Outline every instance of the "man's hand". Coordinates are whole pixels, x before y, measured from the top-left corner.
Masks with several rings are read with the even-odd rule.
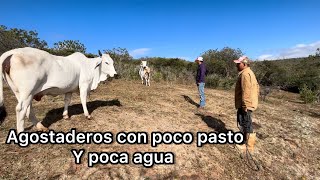
[[[246,107],[242,107],[243,112],[247,112],[248,111]]]

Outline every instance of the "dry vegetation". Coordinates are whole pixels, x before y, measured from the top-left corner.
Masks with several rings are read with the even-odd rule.
[[[8,145],[4,144],[9,129],[16,128],[15,112],[16,100],[9,89],[5,88],[5,102],[9,117],[0,125],[0,179],[316,179],[320,177],[320,105],[305,105],[298,99],[298,95],[280,91],[272,93],[265,102],[261,102],[259,108],[254,114],[254,126],[258,136],[254,157],[261,169],[257,171],[252,170],[252,161],[241,159],[236,149],[231,145],[207,145],[197,149],[195,142],[191,145],[163,145],[153,148],[149,145],[120,145],[116,143],[109,145],[39,145],[32,145],[26,148],[21,148],[16,145]],[[94,120],[86,120],[83,115],[78,93],[73,95],[72,104],[70,108],[71,120],[62,120],[63,101],[62,97],[44,97],[42,102],[33,102],[37,118],[53,122],[50,128],[56,131],[68,132],[72,127],[80,131],[110,131],[115,134],[120,131],[145,131],[149,133],[153,131],[190,131],[194,133],[201,131],[211,132],[209,131],[237,130],[233,100],[233,91],[206,89],[207,101],[207,112],[197,113],[194,101],[198,101],[196,86],[184,85],[173,85],[162,83],[154,83],[149,87],[142,86],[139,81],[115,80],[106,84],[101,84],[96,91],[91,93],[88,106]],[[91,168],[87,167],[86,158],[81,165],[75,165],[70,149],[79,149],[84,148],[88,151],[121,152],[126,151],[132,154],[138,151],[171,151],[175,153],[176,165],[157,165],[152,168],[145,168],[141,165],[97,165]],[[31,122],[26,120],[26,127],[31,126]],[[35,131],[32,127],[26,131]]]

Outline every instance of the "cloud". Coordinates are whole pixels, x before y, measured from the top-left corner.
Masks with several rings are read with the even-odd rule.
[[[140,49],[135,49],[130,51],[129,53],[132,57],[136,58],[147,55],[151,50],[151,48],[138,48]]]
[[[263,54],[258,57],[259,60],[263,60],[265,59],[269,60],[284,59],[290,58],[307,57],[307,56],[315,54],[317,48],[320,48],[320,41],[316,41],[316,42],[308,44],[298,44],[293,47],[289,48],[279,49],[274,50],[274,53]]]
[[[261,55],[257,58],[260,60],[270,59],[274,56],[271,54],[264,54],[262,55]]]

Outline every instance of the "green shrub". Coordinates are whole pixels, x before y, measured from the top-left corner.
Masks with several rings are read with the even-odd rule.
[[[160,82],[162,79],[162,74],[159,72],[151,72],[151,80],[155,81],[156,82]]]
[[[126,62],[116,61],[114,65],[116,70],[118,74],[118,78],[129,80],[136,80],[140,79],[139,73],[139,69],[137,65],[132,62]]]
[[[235,83],[235,79],[231,78],[224,78],[220,80],[222,81],[221,82],[219,86],[220,87],[226,90],[228,90],[232,88]]]
[[[162,72],[163,79],[167,82],[175,81],[177,80],[176,73],[175,73],[173,68],[171,67],[164,67],[160,68],[160,70],[161,74]]]
[[[218,88],[220,84],[220,77],[218,75],[212,74],[207,76],[205,82],[206,80],[206,86],[210,88]]]
[[[316,92],[314,92],[310,89],[309,88],[305,83],[302,87],[302,88],[299,89],[300,97],[305,103],[312,103],[316,102],[317,98],[317,96]]]
[[[179,72],[177,77],[178,81],[178,83],[183,84],[195,84],[195,76],[192,72],[187,70],[182,70],[184,71]]]

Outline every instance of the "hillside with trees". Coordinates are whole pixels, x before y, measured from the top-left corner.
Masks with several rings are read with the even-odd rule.
[[[320,90],[320,47],[316,52],[308,57],[290,59],[276,60],[252,61],[251,66],[256,75],[261,86],[265,86],[274,89],[280,89],[291,92],[300,93],[302,99],[307,103],[316,101],[319,96]],[[152,80],[156,82],[164,81],[170,83],[193,84],[197,65],[193,62],[187,61],[182,59],[174,58],[152,57],[146,57],[135,59],[131,56],[126,48],[119,47],[111,49],[105,49],[101,46],[105,53],[109,53],[115,62],[115,66],[120,78],[128,80],[135,80],[139,79],[138,72],[140,60],[147,60],[149,65],[152,69]],[[88,57],[96,57],[96,54],[87,53],[85,45],[78,40],[65,40],[54,43],[53,47],[49,47],[46,41],[39,38],[37,32],[14,28],[8,28],[2,24],[0,27],[0,54],[12,49],[22,47],[32,47],[42,49],[56,55],[66,56],[76,52],[82,52]],[[234,49],[230,47],[226,47],[221,49],[210,49],[199,54],[204,57],[206,65],[208,71],[206,79],[206,83],[208,88],[229,89],[234,88],[237,72],[234,64],[231,60],[236,59],[244,54],[240,49]]]

